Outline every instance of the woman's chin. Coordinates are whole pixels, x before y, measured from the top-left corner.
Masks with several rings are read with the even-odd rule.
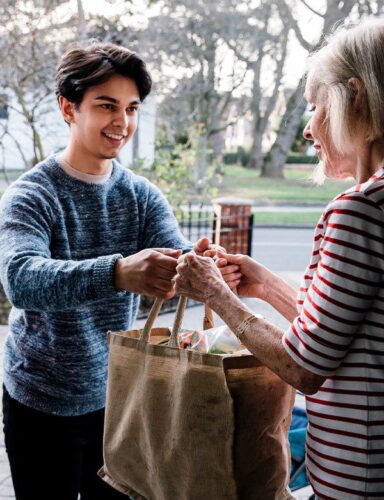
[[[311,177],[315,185],[319,186],[323,184],[327,177],[324,170],[324,162],[320,159],[319,162],[315,167]]]

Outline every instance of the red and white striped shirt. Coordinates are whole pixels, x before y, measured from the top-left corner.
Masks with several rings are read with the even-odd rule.
[[[316,228],[311,261],[306,271],[298,299],[300,313],[284,336],[283,345],[292,358],[300,365],[310,371],[328,377],[316,394],[305,397],[309,422],[307,437],[307,468],[314,491],[322,499],[343,499],[384,498],[384,170],[381,169],[365,183],[354,187],[339,196],[328,205]]]

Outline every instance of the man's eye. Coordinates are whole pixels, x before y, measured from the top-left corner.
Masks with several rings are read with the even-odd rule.
[[[314,105],[310,105],[309,109],[307,110],[310,112],[314,112],[316,108],[316,106]]]
[[[138,108],[136,107],[131,107],[127,108],[127,111],[131,114],[135,114],[138,110]]]
[[[113,105],[111,104],[102,104],[99,106],[103,109],[111,110],[113,109]]]

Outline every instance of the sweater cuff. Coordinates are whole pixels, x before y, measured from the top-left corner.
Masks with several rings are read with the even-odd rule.
[[[103,256],[98,258],[94,269],[93,278],[93,286],[96,297],[101,298],[108,296],[119,295],[122,293],[114,287],[114,270],[115,264],[117,260],[124,257],[120,254],[115,254],[110,256]]]

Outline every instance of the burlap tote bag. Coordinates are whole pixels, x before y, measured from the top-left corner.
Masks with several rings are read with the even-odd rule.
[[[109,372],[104,440],[104,466],[98,474],[114,488],[136,499],[161,500],[260,500],[293,498],[288,488],[290,465],[289,445],[287,436],[294,397],[294,390],[252,356],[224,356],[179,349],[176,337],[181,321],[185,300],[180,301],[172,333],[167,329],[151,329],[162,302],[156,301],[143,331],[109,332]],[[169,345],[159,345],[159,341],[170,338]]]

